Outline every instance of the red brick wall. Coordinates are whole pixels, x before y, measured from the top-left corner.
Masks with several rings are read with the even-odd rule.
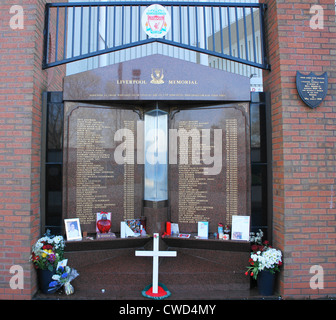
[[[0,299],[30,299],[36,290],[36,276],[32,264],[28,262],[32,245],[40,235],[40,186],[41,132],[42,91],[47,90],[48,78],[48,72],[42,70],[44,11],[45,0],[2,0],[0,4],[1,19],[0,24],[0,151]],[[24,289],[11,290],[9,283],[12,275],[9,270],[12,265],[18,265],[24,268]],[[23,29],[14,29],[10,27],[10,19],[15,15],[10,13],[10,9],[13,4],[22,6],[24,15],[24,22]],[[53,85],[50,89],[56,90],[61,88],[60,76],[54,76]],[[53,74],[60,75],[59,70]]]
[[[273,70],[264,72],[264,81],[265,91],[271,91],[273,158],[273,231],[274,245],[284,252],[284,265],[280,275],[279,292],[283,297],[324,297],[336,294],[336,180],[336,145],[336,45],[335,0],[308,0],[304,1],[282,0],[268,0],[267,21],[267,38],[269,49],[269,59]],[[305,73],[314,72],[318,74],[328,72],[329,83],[328,94],[323,103],[315,109],[311,109],[301,101],[296,88],[296,70]],[[314,15],[310,14],[310,7],[317,4],[322,6],[324,15],[323,28],[314,30],[310,27],[310,21]],[[316,264],[323,268],[324,278],[323,289],[312,289],[309,282],[316,273],[310,273],[310,268]]]

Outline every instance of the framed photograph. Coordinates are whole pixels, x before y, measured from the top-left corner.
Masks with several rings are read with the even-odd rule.
[[[209,222],[207,221],[199,221],[198,224],[198,236],[199,238],[208,239],[209,226]]]
[[[250,227],[250,216],[243,216],[233,215],[232,218],[232,228],[231,233],[232,231],[231,238],[233,240],[238,240],[249,241]]]
[[[80,225],[79,218],[74,218],[72,219],[64,219],[65,226],[66,232],[66,237],[68,241],[77,240],[82,240],[82,237]]]
[[[171,235],[178,235],[179,233],[179,227],[178,223],[171,223]]]

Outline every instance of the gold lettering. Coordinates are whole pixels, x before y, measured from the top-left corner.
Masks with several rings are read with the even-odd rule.
[[[170,80],[169,79],[168,84],[173,85],[198,85],[198,81],[196,80]]]
[[[132,79],[134,80],[117,80],[117,84],[125,84],[129,85],[138,84],[147,84],[146,80],[136,80]]]

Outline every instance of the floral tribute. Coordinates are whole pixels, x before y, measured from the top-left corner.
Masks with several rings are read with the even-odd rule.
[[[32,247],[32,252],[29,260],[33,263],[36,269],[47,270],[52,271],[56,269],[58,263],[63,260],[64,251],[65,243],[63,236],[51,236],[49,231],[44,236],[39,239]]]
[[[76,269],[72,268],[68,266],[62,267],[64,266],[59,266],[57,270],[56,269],[56,274],[51,277],[55,281],[50,282],[49,287],[58,289],[64,286],[65,293],[68,295],[74,293],[74,287],[69,283],[79,275]]]
[[[250,265],[247,269],[245,275],[249,275],[256,279],[257,279],[258,273],[263,270],[268,270],[273,274],[280,271],[280,268],[282,264],[282,252],[270,246],[268,241],[266,240],[262,242],[262,238],[263,234],[260,229],[257,234],[251,233],[250,240],[253,244],[251,246],[251,254],[249,260]]]

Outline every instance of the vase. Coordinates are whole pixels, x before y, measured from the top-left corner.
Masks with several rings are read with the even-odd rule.
[[[259,272],[257,279],[258,290],[260,295],[267,296],[273,295],[274,291],[275,275],[275,273],[272,274],[269,270],[263,270]]]
[[[51,271],[47,269],[45,270],[38,269],[37,271],[38,281],[39,287],[42,293],[48,294],[56,292],[57,288],[51,287],[49,287],[50,282],[54,281],[53,280],[52,277],[55,273],[55,271]]]

